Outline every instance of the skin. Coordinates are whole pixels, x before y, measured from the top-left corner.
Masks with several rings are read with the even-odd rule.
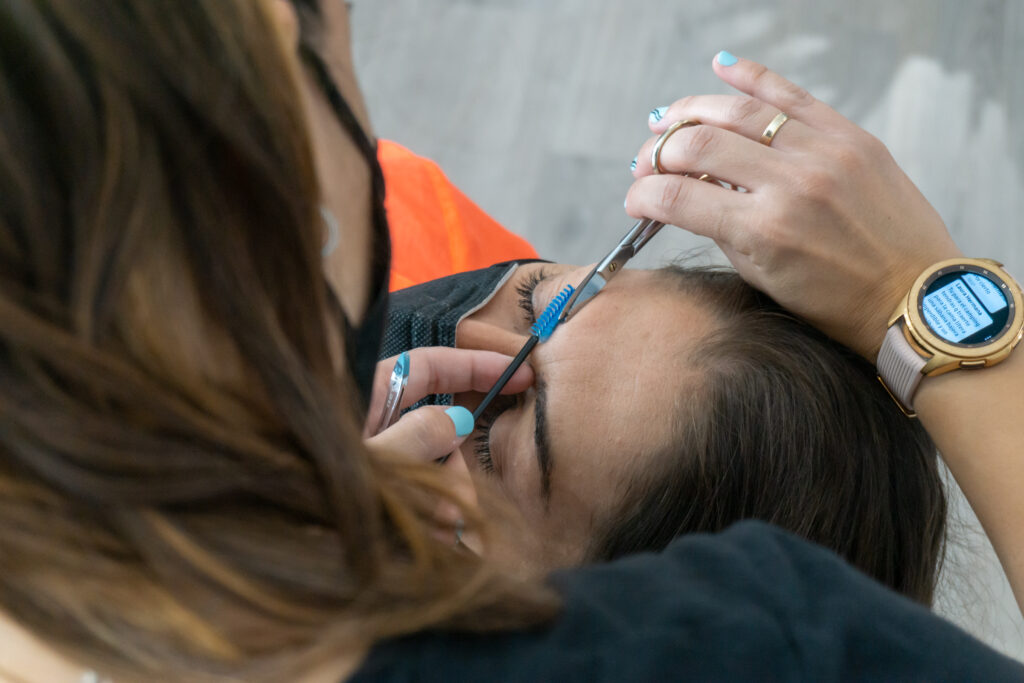
[[[336,248],[324,261],[325,272],[350,320],[360,320],[368,304],[371,249],[371,181],[370,170],[355,144],[338,122],[332,110],[311,76],[298,62],[299,23],[292,5],[286,0],[274,0],[271,6],[298,75],[305,110],[309,121],[317,173],[320,180],[323,206],[333,213],[339,223],[341,248]],[[322,2],[322,32],[316,45],[342,95],[367,133],[373,135],[365,103],[356,78],[352,59],[349,14],[344,2]]]
[[[532,560],[545,569],[580,563],[595,522],[603,518],[621,495],[618,484],[627,480],[669,440],[669,425],[677,411],[676,397],[699,378],[689,370],[687,358],[713,326],[712,315],[695,301],[665,286],[656,272],[626,270],[613,280],[603,291],[531,353],[529,362],[546,395],[546,422],[551,452],[550,499],[544,500],[535,434],[538,388],[529,389],[495,420],[489,436],[495,472],[485,472],[471,442],[463,447],[464,458],[478,485],[491,487],[519,511],[533,536]],[[457,347],[515,354],[529,338],[529,323],[519,305],[516,288],[534,272],[542,271],[546,278],[535,289],[533,299],[537,314],[567,284],[577,284],[590,269],[559,265],[529,264],[518,269],[511,279],[485,307],[462,322],[457,329]],[[480,394],[456,396],[459,404],[475,406]]]

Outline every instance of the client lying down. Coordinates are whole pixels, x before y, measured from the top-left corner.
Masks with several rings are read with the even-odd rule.
[[[661,549],[679,534],[718,531],[743,518],[769,521],[836,551],[864,572],[918,601],[930,603],[943,542],[946,506],[933,445],[918,423],[904,417],[880,385],[870,364],[797,319],[745,283],[730,269],[672,267],[649,271],[625,271],[530,356],[537,382],[528,392],[497,401],[481,419],[465,458],[474,478],[513,503],[533,536],[532,561],[548,568],[609,559],[629,553]],[[395,292],[382,355],[387,356],[418,346],[452,345],[515,354],[527,338],[533,318],[563,286],[579,282],[588,269],[537,262],[499,265]],[[472,408],[479,397],[459,396],[457,402]]]

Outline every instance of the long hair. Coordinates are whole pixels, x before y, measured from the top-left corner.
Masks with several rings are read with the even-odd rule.
[[[672,444],[654,459],[657,464],[623,486],[620,500],[603,521],[591,547],[590,558],[606,560],[631,552],[660,549],[681,534],[718,531],[739,520],[760,518],[833,550],[877,580],[925,604],[931,603],[944,542],[946,501],[938,470],[936,449],[921,425],[902,414],[878,382],[871,364],[790,314],[726,269],[669,267],[663,281],[705,304],[716,325],[689,359],[700,379],[678,396]]]
[[[48,642],[83,661],[127,677],[278,677],[330,651],[354,650],[389,636],[442,624],[484,630],[538,622],[552,614],[557,604],[546,588],[506,577],[485,562],[435,541],[432,517],[439,499],[450,498],[434,468],[366,454],[343,352],[343,329],[321,270],[318,188],[295,69],[263,1],[245,0],[6,0],[0,4],[0,608]]]

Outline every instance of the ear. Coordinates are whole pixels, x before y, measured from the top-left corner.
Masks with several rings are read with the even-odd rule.
[[[279,29],[287,45],[294,51],[298,50],[300,31],[299,23],[296,8],[289,0],[271,0],[269,7],[272,18]]]

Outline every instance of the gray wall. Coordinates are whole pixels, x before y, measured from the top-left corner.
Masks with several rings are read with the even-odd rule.
[[[1024,203],[1020,177],[1024,167],[1024,77],[1024,1],[1018,0],[688,0],[362,0],[353,10],[357,65],[378,133],[438,161],[457,185],[506,226],[528,238],[546,258],[581,264],[597,260],[630,225],[621,204],[631,180],[628,165],[647,136],[647,111],[686,94],[729,92],[711,73],[710,60],[721,48],[765,63],[807,88],[883,140],[942,215],[966,254],[997,257],[1024,278],[1024,239],[1018,226]],[[938,609],[996,647],[1024,660],[1024,624],[986,540],[961,500],[951,530],[950,552]],[[678,230],[665,230],[641,259],[652,266],[704,242]]]

